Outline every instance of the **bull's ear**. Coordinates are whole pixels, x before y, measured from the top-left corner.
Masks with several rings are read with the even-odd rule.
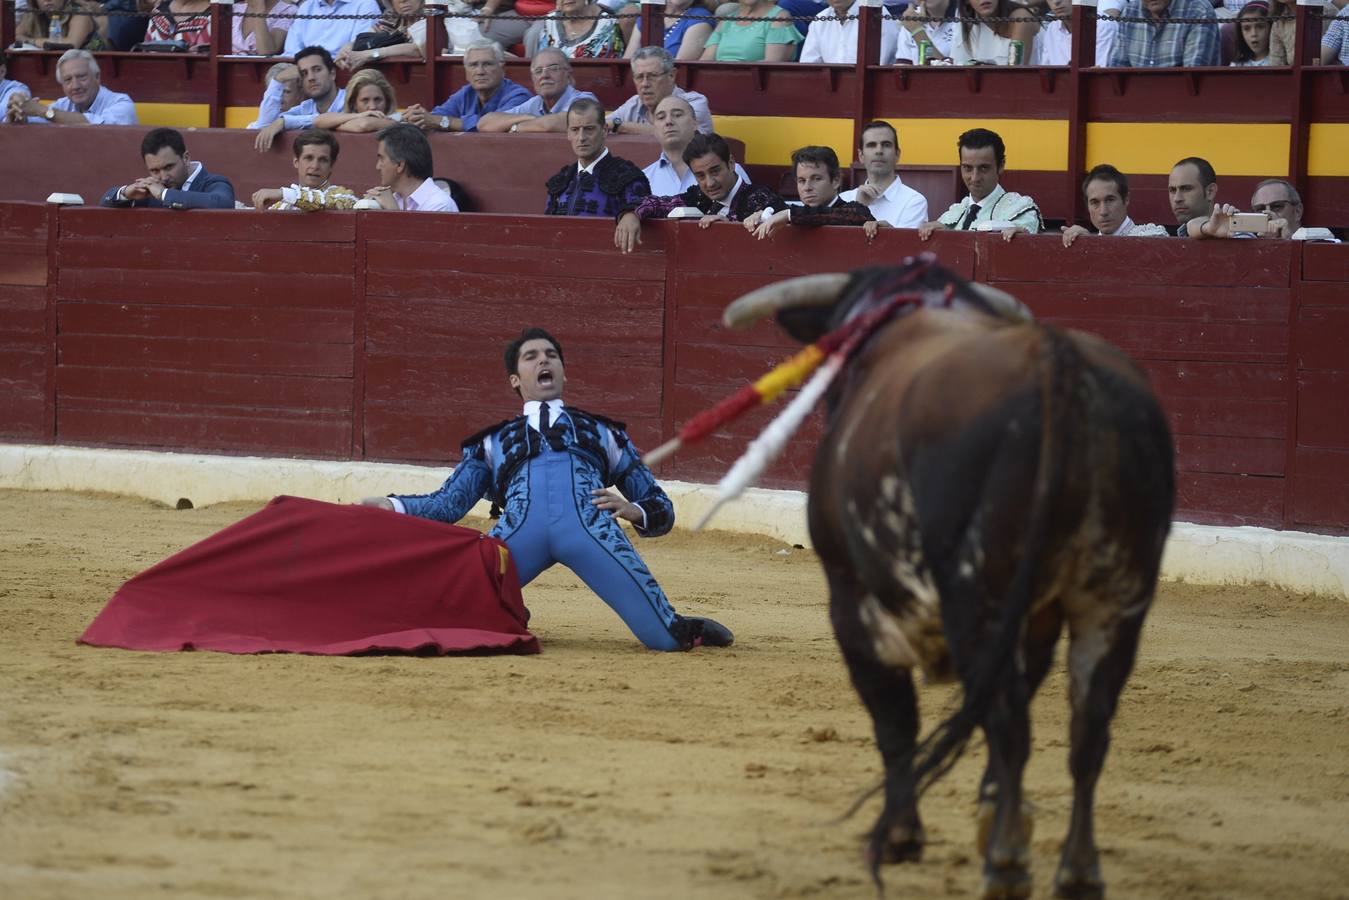
[[[792,337],[803,344],[813,343],[828,332],[830,319],[833,313],[833,307],[797,307],[777,311],[776,318],[779,326]]]

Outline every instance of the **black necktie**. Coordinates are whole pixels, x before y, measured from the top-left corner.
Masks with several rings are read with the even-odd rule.
[[[553,450],[560,451],[565,448],[562,425],[560,421],[555,425],[550,424],[550,406],[546,401],[540,403],[539,422],[539,430]]]
[[[958,227],[958,230],[968,230],[981,208],[979,204],[971,203],[965,216]]]
[[[541,402],[539,412],[539,429],[540,433],[546,434],[550,426],[550,408],[547,402]]]

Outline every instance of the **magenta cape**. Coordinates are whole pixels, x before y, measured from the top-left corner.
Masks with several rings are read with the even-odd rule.
[[[473,530],[366,507],[337,505],[282,495],[255,514],[178,553],[125,582],[80,638],[80,643],[140,650],[172,651],[192,649],[241,653],[284,652],[343,655],[372,651],[443,653],[456,651],[539,652],[538,640],[530,634],[516,570],[505,544]]]

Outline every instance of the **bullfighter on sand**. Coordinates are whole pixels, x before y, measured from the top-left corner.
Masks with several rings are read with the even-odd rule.
[[[558,561],[568,566],[615,611],[646,647],[666,652],[701,646],[729,646],[733,633],[712,619],[678,616],[617,521],[620,517],[634,523],[640,536],[663,536],[674,524],[673,505],[635,450],[620,423],[563,404],[564,366],[561,346],[545,329],[529,328],[506,347],[505,363],[510,385],[524,401],[524,414],[481,431],[464,441],[462,460],[439,490],[426,495],[368,498],[361,503],[453,524],[486,494],[502,512],[490,534],[509,545],[523,586]],[[606,489],[616,485],[623,497]]]

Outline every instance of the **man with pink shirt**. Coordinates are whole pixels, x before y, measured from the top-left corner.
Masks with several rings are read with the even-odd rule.
[[[378,203],[381,208],[414,211],[459,212],[458,208],[452,198],[434,184],[432,157],[429,141],[419,128],[405,123],[399,123],[377,132],[377,149],[376,170],[380,179],[380,185],[369,190],[365,196]]]

